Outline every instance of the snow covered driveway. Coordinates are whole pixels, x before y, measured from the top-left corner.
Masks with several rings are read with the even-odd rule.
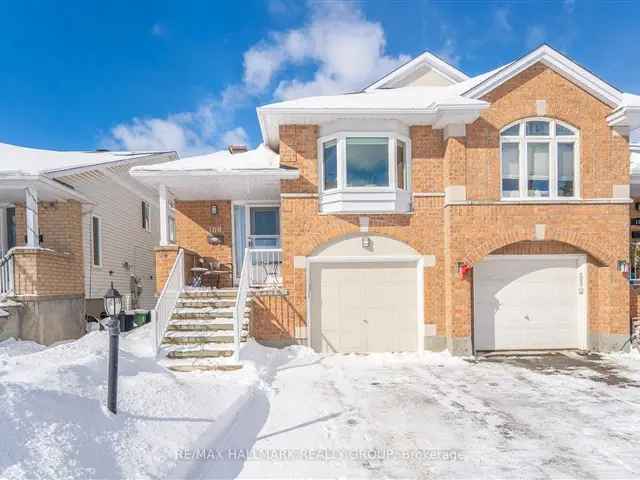
[[[210,442],[190,446],[176,474],[198,478],[328,477],[509,478],[633,478],[640,467],[640,355],[624,354],[599,357],[562,356],[466,361],[443,354],[409,355],[348,355],[320,356],[300,347],[286,350],[281,363],[224,435]],[[192,459],[199,454],[209,458]]]

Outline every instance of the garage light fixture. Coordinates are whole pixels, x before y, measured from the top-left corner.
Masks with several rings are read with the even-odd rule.
[[[215,216],[218,212],[218,208],[215,204],[211,206],[211,214]]]

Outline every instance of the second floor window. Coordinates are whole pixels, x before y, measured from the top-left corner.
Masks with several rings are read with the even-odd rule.
[[[390,189],[409,190],[410,167],[409,150],[409,139],[391,134],[374,134],[370,135],[360,134],[344,134],[320,140],[319,150],[322,159],[320,163],[322,173],[321,186],[323,191],[358,189]]]
[[[501,194],[503,199],[533,199],[578,198],[578,181],[577,177],[579,164],[578,148],[579,134],[575,128],[554,119],[537,118],[523,120],[505,127],[500,133],[501,163]]]

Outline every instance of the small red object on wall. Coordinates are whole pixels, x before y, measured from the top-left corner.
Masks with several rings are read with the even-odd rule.
[[[460,280],[464,279],[465,275],[472,269],[472,266],[462,262],[458,262],[457,267],[458,265],[458,273]]]

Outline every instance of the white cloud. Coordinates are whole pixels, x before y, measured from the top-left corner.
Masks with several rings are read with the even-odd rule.
[[[312,64],[315,69],[311,79],[294,76],[280,80],[273,95],[277,98],[288,99],[304,96],[343,93],[360,89],[410,59],[406,55],[390,56],[384,53],[386,41],[383,28],[379,23],[367,20],[353,4],[332,2],[311,4],[310,20],[302,28],[272,33],[267,41],[261,42],[249,49],[244,56],[244,81],[247,89],[253,93],[263,93],[272,83],[276,75],[290,65]]]
[[[225,147],[231,143],[248,144],[249,139],[246,130],[232,125],[235,111],[248,105],[258,97],[262,97],[275,85],[273,96],[280,99],[289,99],[305,96],[342,93],[361,89],[410,59],[405,55],[391,56],[385,53],[386,40],[382,24],[367,20],[354,4],[338,2],[311,3],[308,21],[302,27],[269,34],[267,38],[249,48],[244,55],[244,73],[242,82],[227,86],[211,100],[204,101],[195,111],[172,114],[162,117],[133,119],[115,126],[104,140],[103,145],[109,148],[123,148],[129,150],[175,150],[184,156]],[[447,59],[456,63],[458,58],[454,55],[452,39],[440,53]],[[166,28],[161,24],[155,24],[152,29],[152,35],[166,35]],[[302,77],[299,70],[289,68],[302,66],[311,68],[311,76]],[[285,4],[276,0],[268,5],[271,10],[281,9]]]
[[[494,17],[495,23],[498,28],[504,32],[511,32],[513,29],[510,19],[510,13],[509,9],[505,7],[506,8],[498,8],[494,13]]]
[[[232,129],[225,132],[221,137],[225,145],[247,145],[248,141],[248,133],[241,127],[237,127]]]
[[[203,102],[196,111],[171,114],[163,118],[133,118],[131,121],[119,124],[112,128],[109,135],[103,141],[104,146],[115,149],[136,150],[174,150],[179,152],[183,155],[191,155],[211,150],[217,146],[213,141],[218,128],[216,117],[219,107],[213,102]]]

